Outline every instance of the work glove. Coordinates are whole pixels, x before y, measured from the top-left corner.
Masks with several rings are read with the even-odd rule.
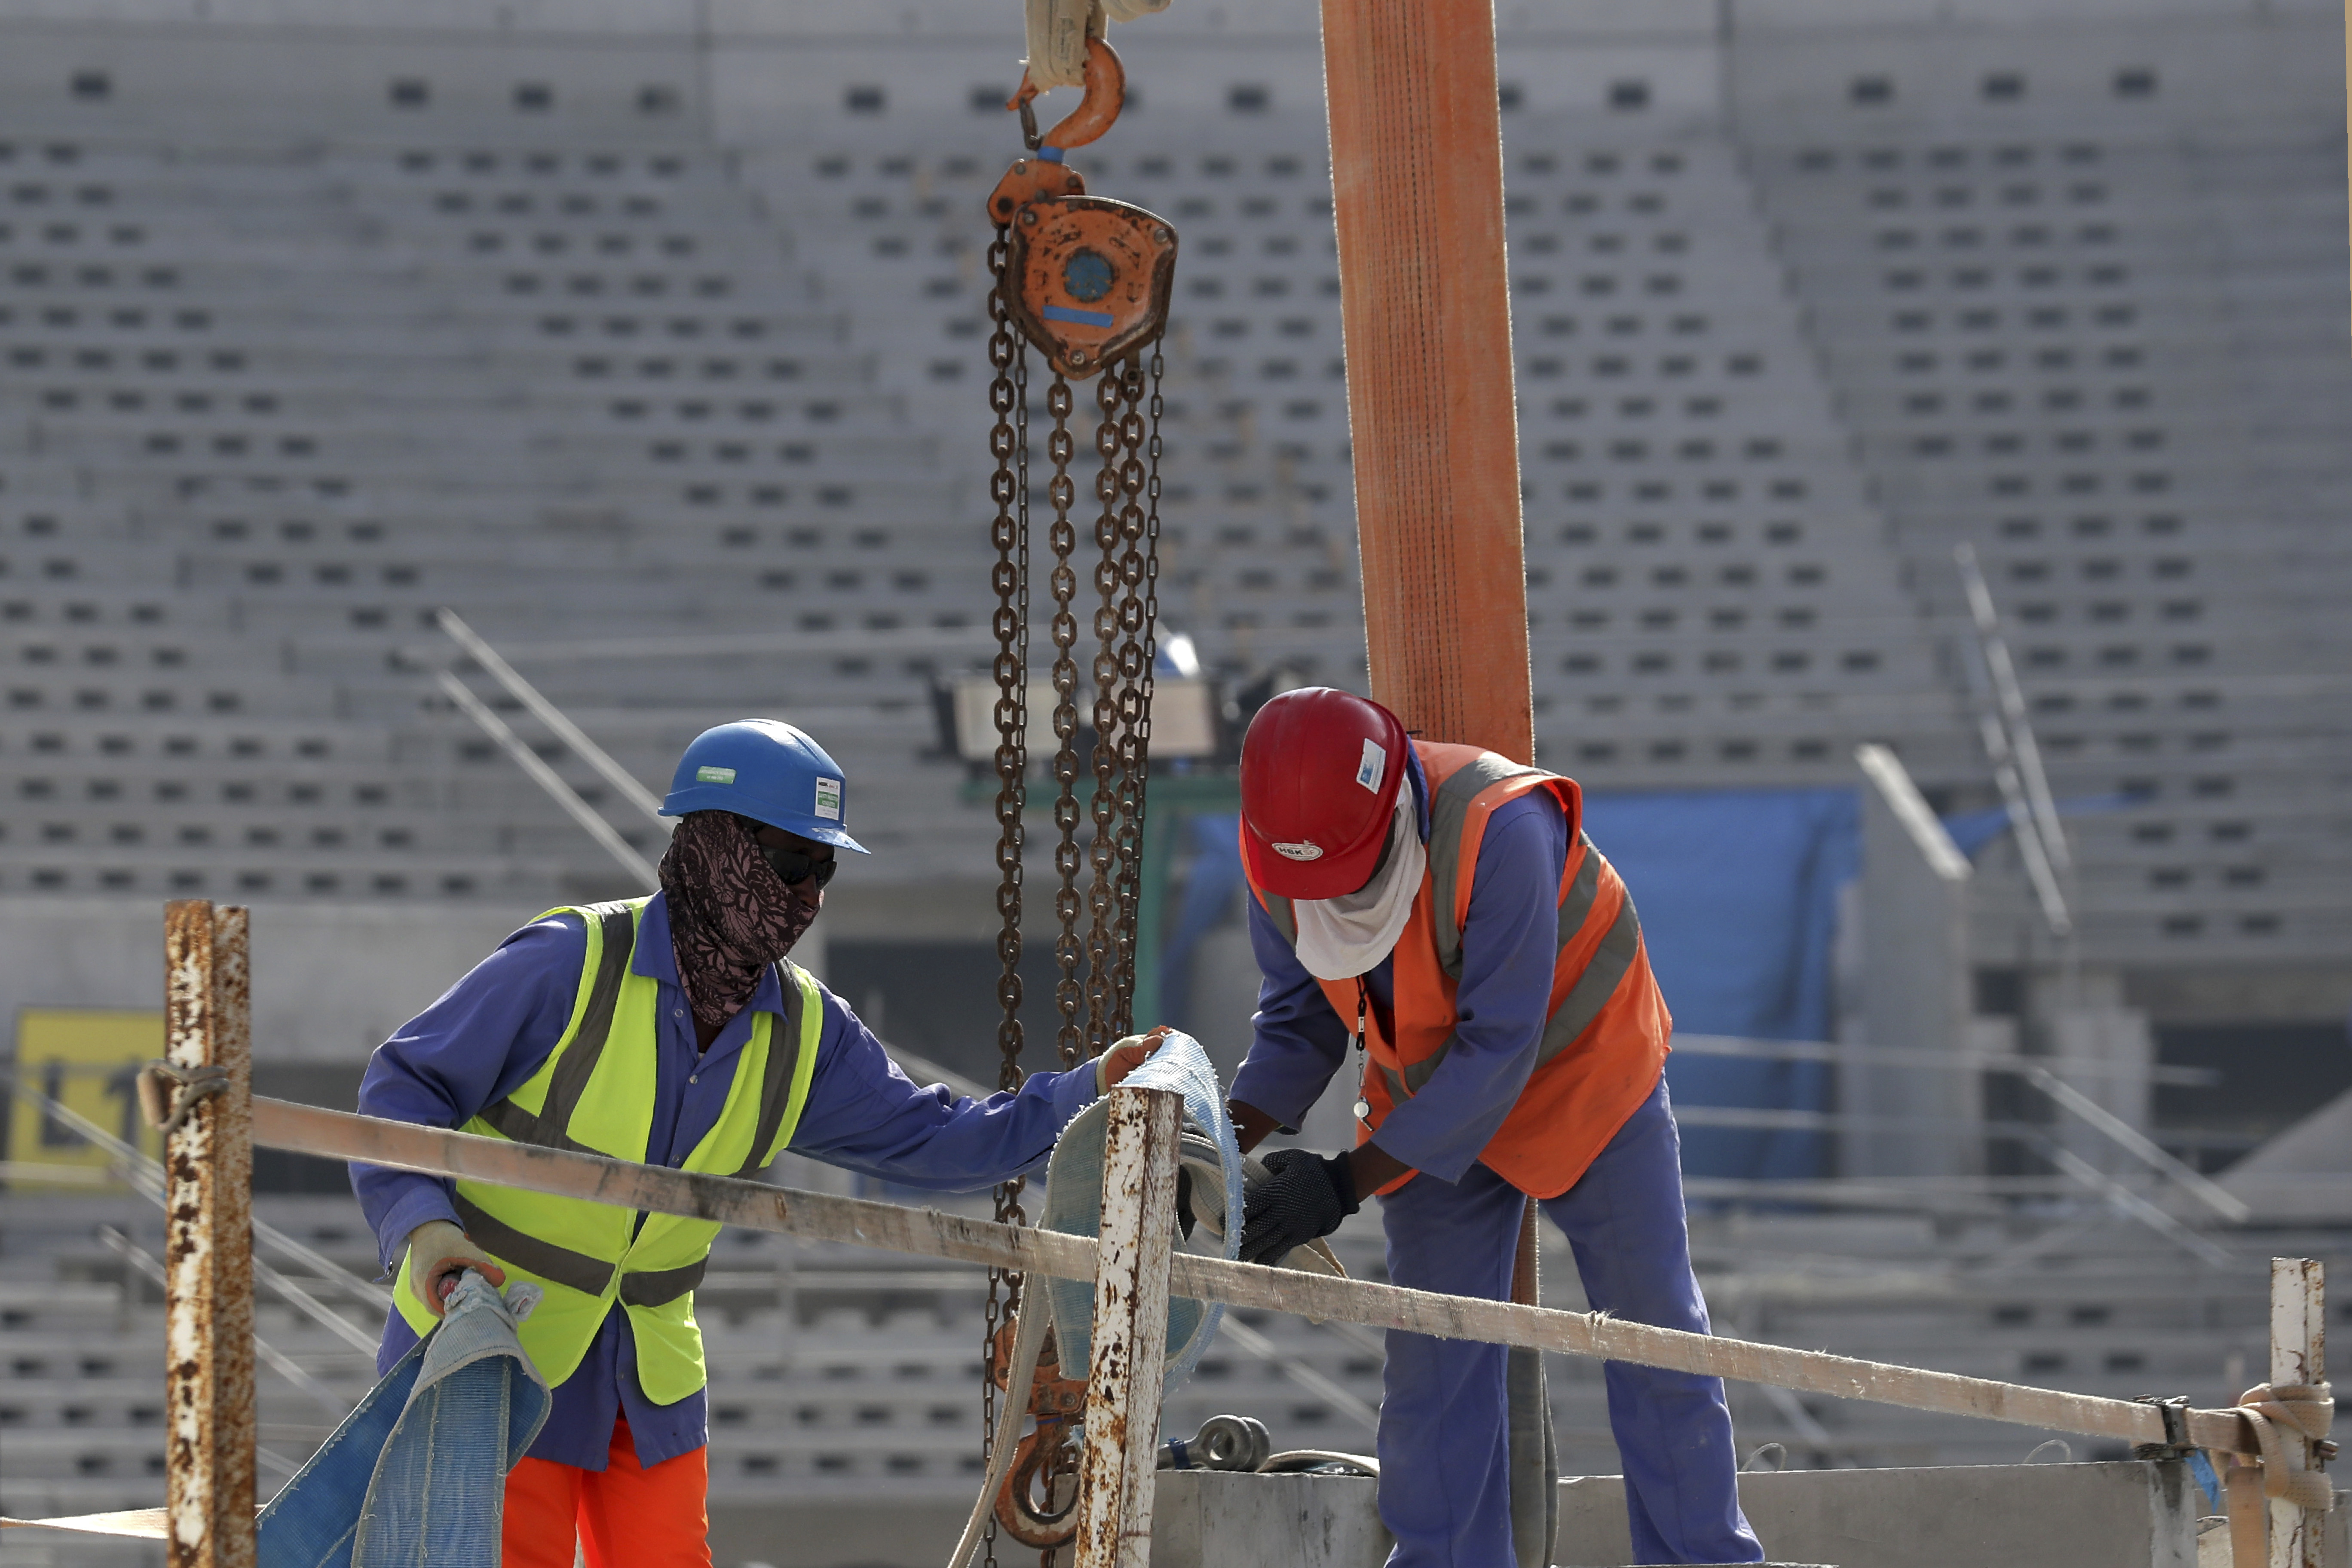
[[[478,1269],[494,1287],[505,1284],[504,1269],[472,1243],[464,1231],[447,1221],[435,1220],[417,1226],[409,1235],[410,1285],[422,1304],[436,1319],[443,1316],[445,1300],[467,1268]]]
[[[1293,1248],[1330,1235],[1359,1208],[1349,1155],[1318,1156],[1300,1149],[1283,1149],[1264,1157],[1267,1177],[1249,1186],[1244,1196],[1244,1231],[1239,1250],[1241,1261],[1278,1265]]]
[[[1028,79],[1042,91],[1056,87],[1082,85],[1087,37],[1105,37],[1108,22],[1126,22],[1166,8],[1170,0],[1025,0]]]

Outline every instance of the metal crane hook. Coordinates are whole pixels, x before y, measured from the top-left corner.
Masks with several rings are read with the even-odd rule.
[[[1033,100],[1041,93],[1026,70],[1019,88],[1005,108],[1021,113],[1025,142],[1032,150],[1043,145],[1065,150],[1090,143],[1109,131],[1123,108],[1125,81],[1123,67],[1115,51],[1103,38],[1089,37],[1084,70],[1084,95],[1077,108],[1041,137],[1036,132]]]

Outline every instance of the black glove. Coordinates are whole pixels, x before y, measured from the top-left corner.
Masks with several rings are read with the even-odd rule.
[[[1265,1156],[1264,1163],[1270,1175],[1245,1193],[1244,1223],[1239,1251],[1242,1262],[1276,1264],[1293,1248],[1332,1233],[1359,1208],[1349,1155],[1318,1156],[1303,1149],[1283,1149]]]

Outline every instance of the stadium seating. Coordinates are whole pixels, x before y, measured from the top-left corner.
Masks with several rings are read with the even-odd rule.
[[[942,73],[985,78],[992,47],[877,45],[850,18],[833,81],[731,114],[677,89],[676,41],[547,36],[509,75],[423,43],[373,81],[269,29],[215,31],[214,69],[268,61],[234,117],[199,113],[211,77],[181,88],[71,32],[42,34],[0,129],[0,892],[547,900],[614,887],[614,870],[431,686],[436,607],[456,606],[648,780],[702,722],[751,708],[803,716],[860,775],[879,880],[986,879],[985,816],[947,808],[961,773],[937,752],[929,687],[985,657],[984,192],[1015,143],[997,85],[940,92]],[[2119,963],[2224,952],[2287,959],[2341,950],[2345,845],[2317,784],[2345,756],[2327,661],[2342,653],[2341,445],[2320,413],[2340,396],[2329,156],[2292,95],[2233,118],[2226,144],[2176,156],[2186,92],[2252,86],[2195,58],[2197,27],[2163,43],[2082,28],[2032,86],[1991,43],[1942,77],[1765,26],[1733,42],[1727,99],[1673,85],[1718,47],[1702,34],[1587,97],[1517,80],[1562,46],[1507,24],[1506,124],[1531,625],[1542,754],[1601,790],[1843,782],[1857,740],[1891,740],[1948,806],[1987,803],[1950,547],[1975,544],[2005,614],[2060,794],[2121,807],[2078,819],[2088,958]],[[1337,278],[1311,45],[1286,34],[1256,61],[1173,82],[1139,54],[1136,110],[1078,163],[1097,189],[1170,215],[1185,246],[1168,366],[1162,613],[1223,674],[1361,681]],[[762,656],[595,656],[580,644],[732,633],[811,639]],[[1995,849],[1996,935],[2025,907]],[[608,810],[601,785],[524,722],[524,732]]]
[[[2341,691],[2327,678],[2345,662],[2342,445],[2324,434],[2352,385],[2340,342],[2345,305],[2340,248],[2319,234],[2341,212],[2340,163],[2295,92],[2259,89],[2212,22],[2151,30],[2121,24],[2071,32],[2031,51],[1996,37],[1956,31],[1951,57],[1800,58],[1790,38],[1756,47],[1735,110],[1742,142],[1895,544],[1927,615],[1948,626],[1964,620],[1951,549],[1972,543],[2000,604],[2058,794],[2133,801],[2078,825],[2087,943],[2128,963],[2191,952],[2255,961],[2340,945],[2348,928],[2322,887],[2345,882],[2347,843],[2313,786],[2344,758]],[[2287,47],[2270,65],[2295,80]]]

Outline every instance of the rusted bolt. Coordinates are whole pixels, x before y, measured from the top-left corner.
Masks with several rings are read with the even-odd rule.
[[[1024,209],[1020,216],[1020,222],[1025,226],[1034,226],[1038,220],[1036,212],[1033,209]]]
[[[1157,226],[1153,231],[1153,237],[1156,242],[1165,245],[1172,242],[1172,236],[1170,230],[1163,226]]]

